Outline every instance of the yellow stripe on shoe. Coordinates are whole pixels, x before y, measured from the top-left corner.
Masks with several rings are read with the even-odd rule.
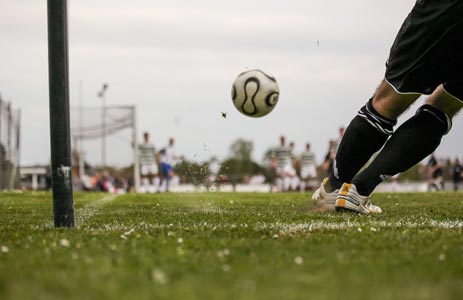
[[[324,187],[327,183],[329,179],[328,177],[325,177],[322,182],[322,184]]]
[[[345,183],[342,186],[340,191],[339,194],[343,196],[347,196],[352,185],[353,184],[349,184]]]

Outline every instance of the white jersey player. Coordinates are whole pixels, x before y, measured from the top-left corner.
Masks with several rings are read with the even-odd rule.
[[[306,149],[301,155],[301,180],[302,180],[300,188],[301,192],[305,191],[306,186],[309,180],[317,178],[316,160],[314,152],[311,151],[311,147],[310,143],[306,143]]]
[[[149,133],[145,132],[143,136],[144,142],[138,146],[139,148],[139,153],[140,171],[142,179],[142,191],[148,191],[150,188],[150,184],[153,184],[153,186],[157,186],[158,174],[158,167],[156,157],[156,153],[154,145],[149,141]]]
[[[286,140],[284,136],[280,136],[280,145],[274,149],[274,154],[273,159],[276,166],[277,174],[278,175],[277,184],[278,190],[285,191],[289,190],[290,185],[291,181],[291,178],[295,173],[292,163],[291,147],[286,146]]]

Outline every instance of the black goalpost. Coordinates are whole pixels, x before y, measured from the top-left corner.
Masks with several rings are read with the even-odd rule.
[[[70,228],[75,226],[73,201],[72,180],[71,151],[69,104],[68,53],[67,16],[67,0],[48,0],[47,6],[48,18],[48,46],[49,78],[49,98],[50,120],[51,158],[54,223],[55,227],[66,227]]]

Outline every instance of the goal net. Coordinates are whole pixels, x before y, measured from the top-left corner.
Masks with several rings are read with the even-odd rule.
[[[0,98],[0,190],[9,190],[17,187],[19,182],[19,174],[18,170],[19,166],[20,140],[20,110],[14,110],[11,104],[4,101]]]
[[[111,142],[111,137],[130,130],[130,138],[122,138],[123,144],[131,150],[130,159],[127,160],[132,162],[134,170],[133,177],[135,189],[138,190],[139,184],[139,176],[138,153],[137,147],[134,146],[138,144],[137,138],[136,111],[135,106],[107,106],[103,109],[102,107],[71,107],[70,111],[71,127],[71,135],[73,143],[74,152],[77,153],[77,162],[80,177],[85,174],[85,158],[86,148],[97,146],[101,152],[101,157],[100,166],[104,168],[108,166],[106,162],[106,154],[113,155],[113,153],[123,151],[118,146]]]

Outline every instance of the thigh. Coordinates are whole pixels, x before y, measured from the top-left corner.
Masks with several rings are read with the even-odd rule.
[[[149,171],[151,175],[157,175],[158,173],[158,168],[157,164],[151,164],[149,167]]]
[[[149,175],[149,166],[147,165],[141,165],[140,168],[140,172],[142,176],[146,176]]]
[[[441,85],[426,99],[426,103],[435,107],[444,112],[451,118],[455,116],[459,112],[463,106],[463,102],[462,101],[445,90],[443,85]],[[463,80],[461,83],[463,84]]]
[[[402,25],[392,46],[386,66],[385,78],[399,93],[412,93],[431,94],[440,84],[460,77],[463,66],[463,44],[461,40],[463,28],[463,1],[457,0],[420,0],[414,7]]]

